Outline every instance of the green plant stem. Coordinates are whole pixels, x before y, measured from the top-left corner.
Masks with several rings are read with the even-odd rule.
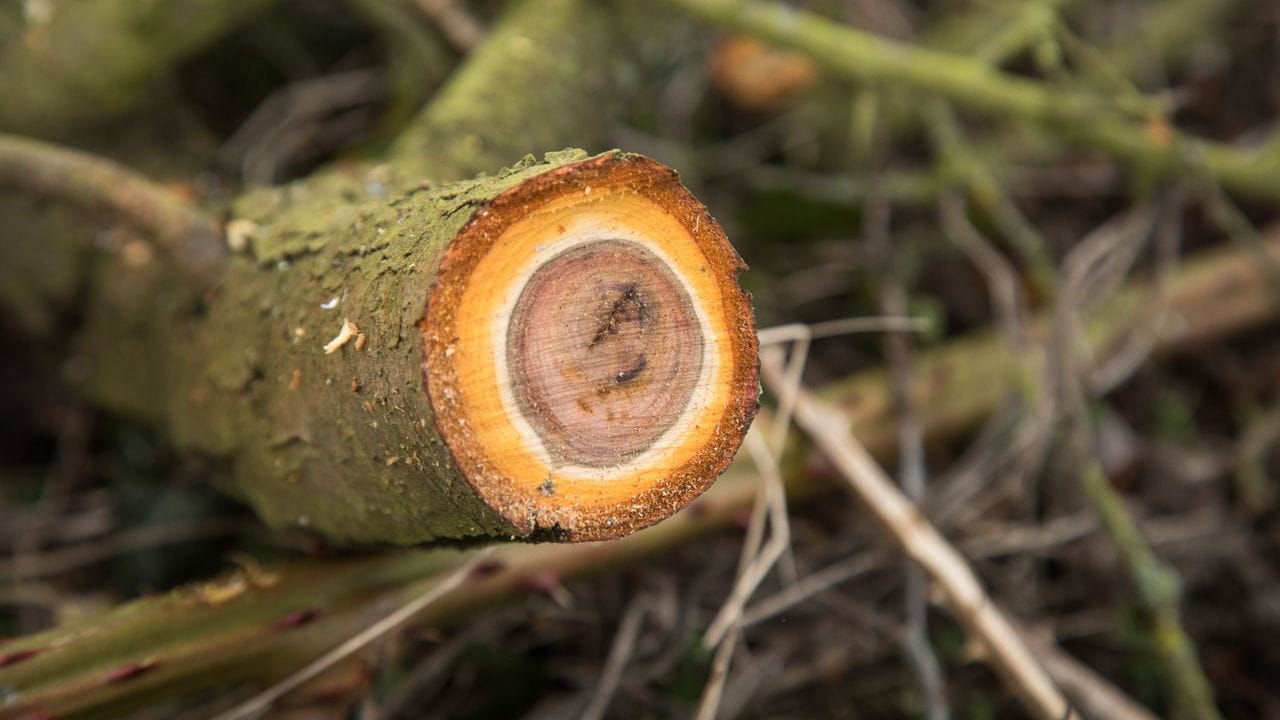
[[[1018,209],[1016,205],[1004,190],[996,175],[979,156],[970,150],[951,107],[944,100],[932,100],[925,108],[931,138],[945,164],[955,168],[954,173],[963,179],[969,193],[982,208],[993,215],[1007,240],[1026,265],[1032,282],[1041,296],[1051,298],[1056,292],[1057,274],[1045,239]]]
[[[29,191],[76,205],[91,211],[106,211],[124,219],[136,228],[147,233],[172,264],[203,290],[220,279],[229,255],[222,233],[210,219],[165,189],[125,167],[109,160],[34,140],[0,133],[0,187]]]
[[[1118,111],[1112,99],[1004,73],[972,58],[940,52],[882,38],[777,3],[735,0],[666,0],[673,5],[715,24],[759,37],[777,45],[806,54],[834,74],[851,80],[902,86],[941,97],[977,111],[1041,125],[1063,139],[1113,155],[1145,171],[1160,173],[1200,165],[1230,190],[1259,199],[1280,199],[1280,158],[1195,138],[1175,130],[1168,141],[1146,131],[1140,123]]]
[[[1129,574],[1140,602],[1150,615],[1157,654],[1165,665],[1175,718],[1186,720],[1218,720],[1221,716],[1214,703],[1212,689],[1199,663],[1194,645],[1184,629],[1180,617],[1182,586],[1176,571],[1157,557],[1128,510],[1121,495],[1113,488],[1092,452],[1077,453],[1082,466],[1082,480],[1086,493],[1102,519],[1103,525]]]

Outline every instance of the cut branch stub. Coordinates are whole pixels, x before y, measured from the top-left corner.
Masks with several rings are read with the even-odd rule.
[[[617,537],[667,517],[701,493],[730,462],[754,413],[758,395],[755,328],[749,301],[735,280],[743,265],[715,221],[666,168],[637,155],[609,154],[556,168],[510,188],[479,210],[444,252],[423,321],[426,385],[438,429],[462,475],[484,502],[525,533],[552,528],[573,541]]]
[[[340,541],[414,544],[449,538],[593,540],[618,537],[667,517],[697,496],[730,464],[758,403],[757,344],[750,302],[735,280],[743,264],[708,211],[681,187],[674,172],[643,157],[615,152],[594,157],[568,150],[524,161],[492,175],[357,205],[278,189],[259,193],[235,210],[258,229],[249,250],[234,256],[206,311],[175,325],[156,323],[168,354],[137,382],[166,377],[166,420],[176,445],[233,461],[232,488],[272,525],[302,527]],[[89,383],[118,367],[133,372],[137,363],[95,364]],[[93,347],[120,342],[108,334]]]

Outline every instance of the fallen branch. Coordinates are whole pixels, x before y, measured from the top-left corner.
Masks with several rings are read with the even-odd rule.
[[[633,62],[619,47],[614,11],[595,1],[535,2],[514,2],[490,38],[406,132],[389,159],[387,174],[414,177],[407,191],[390,178],[376,191],[347,192],[362,181],[334,171],[289,188],[251,191],[235,203],[236,254],[207,275],[222,279],[218,291],[196,301],[158,268],[125,273],[113,262],[90,262],[85,318],[68,343],[84,361],[75,390],[94,404],[153,425],[179,450],[225,461],[235,469],[225,483],[272,525],[307,528],[341,541],[411,544],[444,538],[578,540],[617,537],[666,517],[700,494],[730,462],[758,401],[751,306],[735,281],[742,264],[717,224],[667,169],[634,155],[562,153],[501,168],[527,151],[576,136],[597,143],[607,122],[598,103],[626,95],[612,80]],[[187,238],[151,202],[136,213],[172,237]],[[117,181],[120,206],[154,196]],[[70,179],[77,166],[57,176],[62,185],[81,190]],[[460,181],[481,170],[489,177]]]
[[[118,216],[134,227],[146,233],[170,263],[202,289],[211,286],[220,279],[227,260],[227,246],[219,229],[211,220],[175,195],[126,167],[106,159],[30,139],[0,134],[0,185],[65,201],[96,211],[106,211]]]
[[[512,4],[479,47],[435,98],[413,121],[392,148],[397,174],[414,184],[421,178],[446,181],[494,170],[524,155],[569,146],[590,148],[603,139],[611,113],[607,109],[623,100],[635,63],[617,11],[597,0],[568,0],[552,3],[524,0]]]
[[[160,420],[181,448],[234,460],[237,472],[226,482],[271,525],[302,527],[342,541],[414,544],[444,538],[587,540],[619,537],[665,518],[700,494],[729,465],[758,402],[753,310],[735,280],[742,264],[718,225],[669,170],[643,157],[613,152],[589,158],[579,150],[527,161],[487,177],[329,211],[328,226],[346,229],[315,241],[299,230],[313,218],[259,219],[251,257],[238,256],[206,314],[179,322],[185,343],[164,345],[168,403]],[[270,317],[259,312],[264,297],[274,298]]]

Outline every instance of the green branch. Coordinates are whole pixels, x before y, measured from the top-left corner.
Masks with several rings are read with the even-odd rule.
[[[1133,118],[1118,110],[1117,99],[1016,76],[993,68],[983,61],[888,40],[776,3],[734,0],[666,0],[673,5],[718,25],[759,37],[777,45],[806,54],[835,75],[851,80],[901,86],[939,96],[976,111],[1038,124],[1070,142],[1108,153],[1146,171],[1165,173],[1177,169],[1202,167],[1230,190],[1262,199],[1280,199],[1280,155],[1257,153],[1171,131],[1167,137],[1148,131],[1139,118]]]
[[[1176,571],[1160,560],[1145,539],[1136,521],[1129,512],[1121,495],[1111,485],[1093,453],[1081,453],[1083,485],[1120,557],[1131,579],[1141,605],[1150,613],[1156,653],[1164,663],[1173,700],[1174,717],[1186,720],[1219,720],[1221,716],[1214,703],[1212,689],[1200,665],[1193,643],[1182,626],[1180,607],[1182,596],[1182,585]]]

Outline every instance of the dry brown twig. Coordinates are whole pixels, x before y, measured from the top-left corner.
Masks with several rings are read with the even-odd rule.
[[[770,530],[770,539],[755,552],[748,550],[753,546],[752,538],[747,538],[737,580],[731,592],[707,630],[704,641],[704,647],[716,647],[712,671],[700,701],[697,717],[710,719],[716,716],[727,678],[729,665],[743,626],[743,610],[747,602],[790,544],[790,534],[784,485],[778,462],[757,428],[748,433],[744,445],[760,473],[761,482],[752,527],[762,527],[767,519]]]
[[[54,576],[116,556],[154,547],[229,535],[241,530],[249,529],[258,526],[237,518],[214,518],[200,521],[184,521],[125,529],[103,537],[98,537],[66,547],[43,551],[21,558],[17,552],[12,559],[0,558],[0,576],[12,576],[16,581],[24,582]]]
[[[872,554],[860,554],[845,559],[805,576],[776,594],[767,597],[748,607],[744,610],[742,623],[744,627],[749,627],[773,617],[824,592],[883,566],[883,559]]]
[[[727,679],[729,666],[740,636],[742,628],[740,624],[734,624],[717,648],[714,656],[710,675],[699,702],[697,710],[694,716],[695,720],[715,720],[717,715]]]
[[[898,480],[904,494],[917,506],[925,495],[927,470],[924,455],[924,439],[912,386],[915,353],[911,340],[905,334],[890,332],[885,335],[885,349],[889,367],[892,398],[898,429]],[[919,568],[908,560],[903,566],[905,627],[902,636],[903,648],[919,684],[927,718],[931,720],[947,720],[950,716],[942,667],[928,640],[927,589],[924,577]],[[869,251],[878,266],[893,268],[893,241],[890,236],[891,205],[874,191],[864,206],[864,231]],[[891,269],[881,277],[879,292],[881,310],[886,316],[905,315],[907,311],[907,290],[897,270]]]
[[[963,557],[939,534],[914,505],[899,492],[881,467],[851,433],[846,418],[803,389],[796,400],[795,422],[814,442],[907,555],[919,565],[942,592],[946,604],[969,635],[984,644],[989,660],[1034,716],[1048,720],[1060,720],[1074,715],[1066,700],[1003,613],[990,599]],[[784,381],[776,363],[762,357],[762,376],[769,387],[780,387]]]
[[[1132,332],[1121,335],[1120,345],[1099,362],[1086,370],[1085,383],[1093,395],[1101,395],[1116,387],[1129,378],[1138,367],[1150,357],[1166,324],[1170,320],[1169,295],[1170,277],[1176,268],[1182,232],[1180,216],[1184,202],[1184,193],[1177,189],[1155,219],[1152,229],[1156,260],[1152,281],[1148,288],[1148,299],[1140,304],[1141,311],[1132,323]]]
[[[731,627],[740,625],[743,608],[760,583],[777,562],[790,542],[784,483],[775,457],[757,431],[751,431],[744,444],[761,475],[761,494],[756,502],[766,508],[770,534],[769,539],[742,569],[730,595],[707,630],[704,642],[706,647],[714,647],[720,643]]]
[[[454,664],[463,652],[475,645],[492,639],[500,625],[488,617],[484,623],[470,623],[434,649],[421,661],[409,669],[407,674],[389,694],[388,698],[378,706],[376,717],[383,718],[406,717],[410,707],[441,687],[447,679]]]
[[[623,616],[599,679],[587,707],[580,716],[581,720],[600,720],[605,714],[621,680],[628,661],[632,655],[644,620],[649,611],[650,599],[642,594],[631,601]]]

